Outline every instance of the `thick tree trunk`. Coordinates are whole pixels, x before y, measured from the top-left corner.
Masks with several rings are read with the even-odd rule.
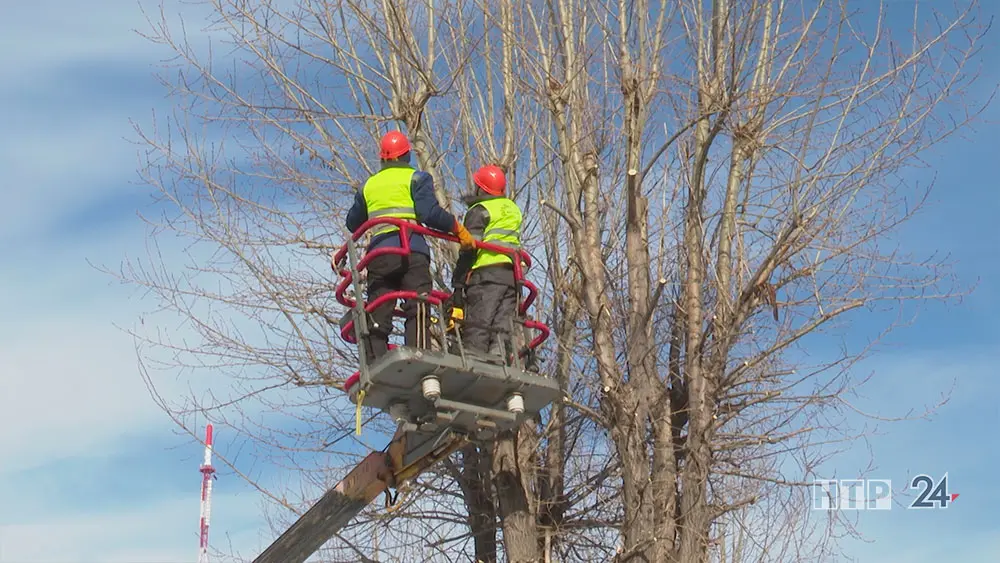
[[[491,458],[489,450],[481,450],[474,445],[468,445],[461,451],[463,463],[461,475],[463,494],[468,514],[469,525],[474,541],[475,556],[478,563],[495,563],[497,559],[496,515],[492,493],[489,486],[491,475]]]
[[[629,381],[618,390],[621,412],[616,419],[617,425],[612,433],[623,464],[623,499],[625,504],[624,541],[624,561],[656,560],[655,504],[648,445],[649,399],[657,394],[652,384],[655,379],[654,348],[648,323],[650,302],[649,257],[646,222],[647,205],[639,187],[638,167],[641,103],[636,92],[629,96],[626,110],[630,118],[626,120],[629,149],[629,169],[626,180],[627,219],[626,230],[629,294],[630,298],[626,357]],[[672,479],[672,475],[662,475],[661,478]]]
[[[536,563],[540,560],[539,537],[536,521],[537,509],[532,490],[527,486],[534,480],[533,455],[535,440],[516,439],[510,435],[505,435],[496,441],[493,456],[493,464],[494,484],[497,492],[498,510],[502,524],[504,545],[509,563]],[[530,431],[522,428],[521,437],[525,438]]]

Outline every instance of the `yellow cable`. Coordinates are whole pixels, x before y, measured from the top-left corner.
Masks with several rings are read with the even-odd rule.
[[[365,390],[361,390],[359,393],[356,405],[356,435],[361,435],[362,417],[361,415],[362,411],[362,405],[366,394]]]

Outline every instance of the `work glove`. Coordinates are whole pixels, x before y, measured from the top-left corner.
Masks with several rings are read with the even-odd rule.
[[[476,247],[476,242],[466,227],[456,220],[454,231],[459,240],[460,244],[461,250],[466,251],[474,250]]]
[[[453,307],[448,310],[450,311],[448,320],[446,328],[446,332],[449,332],[455,330],[457,321],[464,321],[464,309],[457,307]]]
[[[459,321],[464,320],[464,309],[465,303],[464,286],[457,286],[453,288],[453,293],[442,303],[445,314],[448,319],[446,329],[446,333],[455,329],[455,323],[457,319]]]

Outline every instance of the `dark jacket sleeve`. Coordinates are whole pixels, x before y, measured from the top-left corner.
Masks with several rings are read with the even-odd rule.
[[[464,222],[465,227],[470,231],[470,234],[478,240],[482,239],[485,229],[489,222],[489,213],[483,206],[475,205],[469,209],[465,217]],[[461,287],[465,286],[465,280],[468,273],[476,259],[477,253],[476,249],[469,251],[461,251],[453,271],[452,282],[452,287]]]
[[[354,202],[347,214],[345,224],[349,231],[354,232],[368,219],[367,205],[361,190],[356,190]]]
[[[413,176],[411,182],[411,193],[414,203],[414,209],[418,221],[430,228],[440,231],[450,233],[454,230],[456,219],[453,215],[440,206],[434,193],[433,178],[425,172],[417,171]]]

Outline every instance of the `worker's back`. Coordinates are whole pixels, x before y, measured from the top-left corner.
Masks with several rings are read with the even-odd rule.
[[[455,217],[440,207],[434,194],[432,177],[428,173],[416,170],[407,162],[395,160],[382,161],[382,169],[370,177],[358,191],[354,205],[348,213],[346,225],[353,233],[367,220],[382,217],[392,217],[419,222],[433,229],[448,232],[454,230]],[[389,246],[398,247],[400,243],[398,228],[392,225],[382,225],[372,229],[373,238],[368,250]],[[430,246],[422,235],[411,233],[409,239],[411,251],[430,256]]]
[[[361,192],[369,219],[384,218],[395,218],[410,221],[417,221],[417,216],[411,186],[412,179],[416,171],[408,165],[382,167],[381,171],[371,176],[361,188]],[[386,246],[399,246],[398,226],[392,225],[379,225],[370,230],[373,237],[371,248]],[[425,248],[426,244],[421,235],[411,235],[411,249],[418,238]]]
[[[474,205],[481,206],[488,215],[482,237],[482,241],[513,249],[520,249],[520,231],[523,218],[521,210],[515,202],[503,196],[488,196],[478,200]],[[485,249],[478,249],[475,261],[471,267],[472,270],[495,265],[511,265],[513,261],[510,255]]]

